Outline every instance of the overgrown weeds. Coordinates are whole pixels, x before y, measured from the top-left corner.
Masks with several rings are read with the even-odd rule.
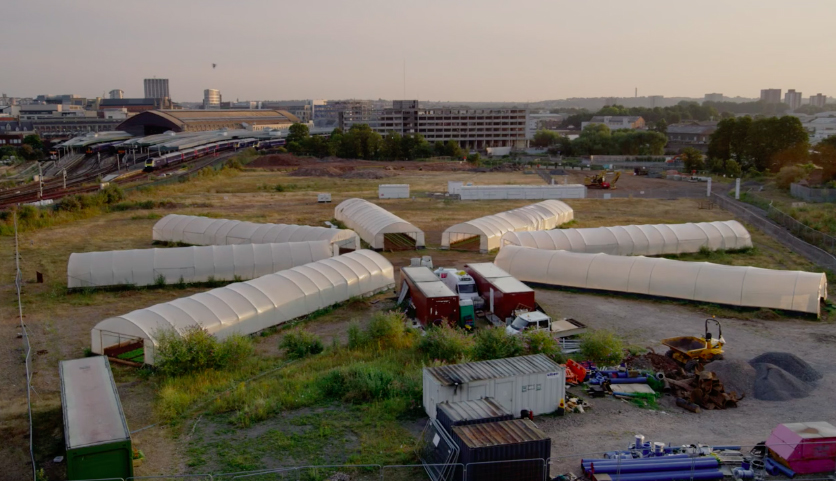
[[[585,360],[589,360],[601,365],[610,366],[619,364],[623,360],[624,354],[624,345],[622,339],[616,335],[612,330],[601,329],[585,333],[581,336],[580,351],[581,355]]]
[[[280,348],[285,349],[286,355],[289,359],[301,359],[313,355],[321,353],[324,349],[323,343],[316,335],[301,329],[294,329],[285,334],[280,343]]]

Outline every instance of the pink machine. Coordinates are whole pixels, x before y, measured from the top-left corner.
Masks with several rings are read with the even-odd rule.
[[[803,474],[831,472],[836,468],[836,427],[827,422],[809,422],[805,423],[795,423],[781,424],[774,428],[766,442],[766,446],[771,452],[773,458],[798,474]]]

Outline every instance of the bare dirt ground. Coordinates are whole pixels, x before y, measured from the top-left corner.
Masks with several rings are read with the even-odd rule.
[[[39,463],[49,473],[60,473],[60,467],[48,463],[62,449],[60,401],[57,368],[59,360],[80,357],[90,342],[90,329],[104,318],[198,292],[198,288],[66,294],[67,257],[73,252],[151,247],[151,229],[156,220],[147,216],[148,210],[114,213],[22,234],[21,239],[25,321],[30,331],[34,366],[33,393]],[[742,314],[724,324],[730,358],[749,359],[767,350],[795,351],[826,375],[809,398],[773,404],[746,398],[738,409],[692,415],[664,405],[665,414],[641,409],[612,400],[594,400],[594,409],[587,414],[537,420],[554,438],[554,454],[616,448],[626,443],[635,431],[660,440],[675,442],[753,442],[763,439],[776,422],[798,420],[835,420],[829,399],[834,393],[834,373],[832,324],[784,317],[774,321],[755,320],[756,314]],[[179,213],[233,218],[245,220],[319,225],[332,218],[336,203],[351,197],[376,198],[379,181],[372,179],[332,179],[293,177],[286,172],[247,171],[237,176],[203,179],[132,194],[131,200],[171,200],[179,207],[175,210],[155,210],[157,214]],[[445,192],[447,179],[484,184],[544,184],[540,176],[518,173],[482,173],[451,171],[403,170],[392,181],[410,184],[415,199],[378,201],[384,207],[426,230],[428,249],[417,254],[433,256],[436,266],[491,260],[493,255],[436,250],[443,230],[452,224],[526,205],[532,201],[494,201],[466,202],[426,197],[427,192]],[[612,327],[636,344],[657,346],[662,337],[699,333],[704,315],[701,307],[593,294],[581,294],[552,290],[538,290],[538,298],[554,315],[574,317],[593,327]],[[13,240],[0,237],[0,332],[3,340],[0,352],[0,435],[8,441],[0,445],[0,479],[25,479],[30,473],[24,368],[13,284]],[[733,218],[727,211],[702,208],[698,199],[656,200],[636,199],[588,199],[567,201],[575,210],[578,227],[643,223],[711,221]],[[136,475],[185,472],[186,453],[173,431],[159,426],[134,435],[148,459]],[[129,368],[114,367],[129,425],[132,430],[155,423],[153,387]],[[808,262],[756,231],[751,231],[759,253],[754,257],[730,257],[729,263],[756,262],[766,267],[815,270]],[[330,338],[344,339],[344,327],[353,319],[365,320],[379,305],[369,304],[336,311],[304,326]],[[618,186],[626,192],[650,188],[659,182],[668,189],[680,186],[656,179],[634,178]],[[395,266],[406,265],[415,252],[386,253]],[[258,350],[274,353],[279,339],[274,335],[259,343]],[[333,204],[316,204],[316,192],[332,192]],[[35,271],[45,273],[45,284],[34,284]]]

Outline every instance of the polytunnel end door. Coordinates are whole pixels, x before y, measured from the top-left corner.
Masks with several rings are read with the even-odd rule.
[[[103,354],[109,358],[130,363],[143,364],[145,352],[144,345],[144,339],[140,338],[132,338],[130,339],[119,339],[116,344],[107,347],[103,349]]]

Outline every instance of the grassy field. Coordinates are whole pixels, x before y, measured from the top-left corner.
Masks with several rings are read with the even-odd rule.
[[[34,354],[34,410],[39,423],[39,463],[61,472],[47,461],[59,453],[61,420],[57,365],[59,360],[81,357],[90,343],[90,329],[103,318],[199,292],[204,288],[66,292],[66,263],[70,253],[151,247],[151,228],[161,215],[179,213],[257,221],[321,225],[332,218],[335,205],[350,196],[376,199],[378,183],[409,183],[415,199],[378,201],[381,205],[426,231],[428,250],[438,265],[461,265],[467,261],[490,261],[493,256],[437,250],[443,230],[452,224],[526,205],[532,201],[490,201],[466,202],[426,197],[427,192],[445,192],[447,180],[492,184],[544,183],[538,176],[519,173],[488,173],[405,171],[385,180],[293,177],[286,172],[245,171],[221,176],[198,178],[186,183],[129,192],[127,202],[155,201],[156,208],[95,214],[23,233],[20,244],[25,285],[23,297],[25,321],[30,331]],[[133,437],[148,458],[137,474],[247,469],[285,460],[278,455],[288,452],[286,462],[401,462],[408,459],[412,424],[403,405],[394,410],[389,399],[361,406],[323,395],[319,378],[350,361],[353,365],[374,364],[396,376],[406,376],[405,365],[414,373],[421,362],[414,357],[402,358],[396,353],[382,356],[345,348],[347,326],[352,320],[363,323],[387,304],[383,301],[376,304],[364,303],[335,310],[305,323],[305,328],[319,334],[328,346],[339,344],[313,360],[297,362],[238,393],[234,388],[241,380],[285,363],[278,345],[282,332],[274,331],[256,339],[257,361],[240,372],[213,375],[173,389],[160,379],[127,367],[114,367],[131,429],[164,422]],[[566,201],[576,210],[574,227],[725,220],[733,217],[720,209],[701,209],[698,200],[588,199]],[[12,441],[0,447],[0,469],[16,480],[26,476],[26,414],[24,378],[19,339],[12,339],[0,356],[0,432]],[[750,229],[756,248],[741,254],[721,253],[703,257],[696,255],[682,259],[785,269],[817,270],[811,264],[755,229]],[[10,255],[0,256],[2,273],[0,319],[7,333],[19,332],[12,285],[14,258]],[[397,266],[406,264],[414,252],[385,254]],[[13,253],[13,238],[0,236],[1,252]],[[317,204],[316,192],[332,192],[333,204]],[[34,283],[36,272],[44,273],[45,284]],[[190,410],[209,399],[206,409]],[[249,398],[252,389],[265,395]]]

